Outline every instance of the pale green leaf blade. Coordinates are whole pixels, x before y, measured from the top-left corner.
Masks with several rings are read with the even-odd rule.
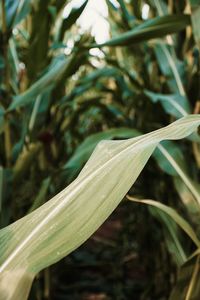
[[[56,262],[81,245],[107,218],[121,201],[137,178],[157,145],[161,141],[167,139],[181,139],[192,133],[200,124],[200,115],[190,115],[173,123],[168,126],[145,135],[123,141],[108,141],[100,142],[94,151],[91,157],[77,178],[65,189],[49,201],[35,211],[0,231],[0,264],[1,262],[0,273],[1,277],[10,275],[14,272],[20,272],[23,276],[32,278],[35,274],[44,268]],[[14,288],[18,289],[17,281],[12,283],[12,289],[9,285],[7,300],[13,299],[17,300]],[[3,287],[5,292],[5,285],[0,280],[0,292]],[[8,296],[11,289],[13,291],[12,295]],[[18,282],[22,280],[19,275]]]

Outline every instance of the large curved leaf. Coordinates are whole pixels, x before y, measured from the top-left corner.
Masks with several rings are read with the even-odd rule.
[[[92,155],[77,178],[65,189],[49,201],[33,212],[21,219],[0,231],[0,242],[1,246],[0,251],[0,292],[2,296],[2,300],[21,300],[21,294],[25,300],[32,281],[37,272],[58,261],[82,244],[107,218],[121,201],[137,178],[154,150],[160,141],[168,139],[181,139],[192,133],[200,124],[200,115],[190,115],[175,122],[168,126],[150,133],[138,137],[123,141],[104,141],[99,143]]]

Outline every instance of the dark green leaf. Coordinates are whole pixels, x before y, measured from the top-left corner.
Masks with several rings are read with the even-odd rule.
[[[149,209],[153,216],[157,218],[161,223],[163,226],[165,240],[169,251],[177,265],[180,266],[186,261],[186,257],[187,257],[180,239],[180,232],[179,228],[176,223],[175,220],[159,208],[153,206],[151,207],[150,205]]]
[[[187,99],[179,94],[173,94],[165,95],[157,93],[152,92],[147,90],[145,90],[145,95],[146,95],[155,103],[160,102],[164,109],[167,113],[176,117],[177,118],[179,118],[187,115],[187,114],[191,113],[191,108],[189,103]]]
[[[156,38],[165,36],[168,34],[172,34],[184,29],[188,25],[190,24],[190,16],[186,15],[169,15],[167,16],[157,17],[151,20],[147,20],[140,25],[129,31],[122,34],[118,37],[115,37],[104,43],[100,44],[96,44],[89,46],[91,47],[118,46],[124,46],[129,45],[132,43],[136,43]]]
[[[22,0],[24,1],[18,0],[6,0],[6,17],[7,27],[10,29],[15,26],[19,23],[27,16],[30,11],[31,5],[31,1],[33,0]]]
[[[187,171],[187,166],[185,161],[184,156],[177,144],[171,141],[164,141],[166,142],[162,142],[161,144],[165,151],[167,151],[167,152],[181,169],[185,172]],[[161,169],[168,174],[173,176],[177,176],[178,174],[176,170],[169,160],[168,161],[164,155],[163,157],[163,154],[159,148],[157,148],[154,153],[153,155]]]
[[[113,68],[110,68],[106,67],[104,68],[98,69],[89,74],[82,79],[81,78],[81,83],[88,83],[92,81],[97,80],[99,78],[106,77],[110,77],[116,75],[116,73],[118,73],[117,69]]]
[[[178,93],[182,96],[186,97],[185,88],[184,89],[183,78],[183,73],[184,69],[183,68],[183,64],[179,62],[172,48],[164,43],[159,42],[161,43],[156,43],[156,44],[154,48],[157,60],[162,73],[162,74],[166,76],[167,82],[170,88],[173,93]]]
[[[26,105],[30,103],[34,100],[36,100],[36,97],[42,93],[43,93],[49,89],[49,88],[53,88],[66,70],[67,67],[69,62],[65,57],[61,57],[58,59],[56,59],[56,61],[52,63],[47,72],[38,80],[26,91],[22,94],[18,96],[14,97],[14,99],[9,108],[9,110],[12,110]]]
[[[86,0],[78,7],[74,7],[69,14],[63,21],[61,25],[61,27],[59,31],[59,35],[58,40],[61,41],[63,40],[64,34],[67,30],[69,30],[72,25],[75,24],[75,23],[82,13],[88,2],[88,0]]]

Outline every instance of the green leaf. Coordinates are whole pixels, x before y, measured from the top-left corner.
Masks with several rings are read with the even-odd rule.
[[[148,20],[137,26],[133,29],[120,35],[119,37],[115,37],[104,43],[100,44],[96,44],[89,46],[91,47],[118,46],[125,46],[134,43],[142,42],[147,40],[165,36],[165,35],[174,33],[184,29],[188,25],[190,24],[190,17],[187,15],[169,15],[167,16],[157,17],[153,19]]]
[[[121,10],[122,17],[125,24],[129,27],[130,27],[129,24],[129,23],[133,18],[129,13],[128,9],[127,8],[124,0],[117,0],[120,6]]]
[[[11,0],[7,0],[5,1],[6,7],[5,5],[6,11],[6,19],[7,27],[10,29],[15,26],[19,23],[27,16],[30,11],[31,7],[31,1],[33,0],[14,0],[16,1]]]
[[[179,118],[188,115],[190,112],[191,114],[191,108],[189,103],[187,99],[179,94],[164,95],[162,94],[156,93],[146,90],[143,92],[155,103],[160,102],[164,109],[167,113],[176,117],[177,118]]]
[[[183,247],[182,243],[181,243],[180,228],[170,216],[158,208],[154,206],[150,205],[148,205],[149,212],[151,213],[153,217],[157,219],[161,224],[162,225],[163,233],[166,245],[173,259],[177,266],[181,266],[187,259],[187,257]],[[129,196],[126,197],[129,199]]]
[[[180,177],[174,177],[173,179],[175,187],[179,195],[189,214],[190,218],[192,221],[196,226],[196,230],[199,234],[200,230],[200,223],[199,225],[200,212],[198,203],[197,203],[194,195],[193,194],[184,182]],[[199,184],[198,184],[192,180],[190,180],[193,185],[200,194],[200,188]]]
[[[126,194],[141,172],[156,147],[162,140],[175,139],[181,139],[192,133],[200,125],[200,115],[190,115],[175,122],[166,127],[138,137],[121,141],[104,141],[99,143],[88,161],[77,178],[64,190],[33,212],[21,219],[5,228],[0,231],[0,261],[1,265],[0,270],[0,292],[2,296],[2,300],[18,300],[25,299],[33,279],[37,273],[44,268],[58,261],[82,244],[88,237],[92,235],[114,210]],[[191,234],[188,228],[184,225],[186,231]]]
[[[190,3],[193,8],[194,6],[194,8],[199,6],[200,4],[200,0],[190,0]]]
[[[69,181],[75,177],[89,158],[92,152],[99,142],[102,140],[117,138],[128,138],[132,137],[137,136],[141,133],[133,129],[125,128],[120,128],[118,129],[110,129],[106,131],[98,133],[91,135],[85,139],[85,141],[78,147],[73,155],[69,160],[63,167],[63,169],[67,170],[69,174],[68,179]]]
[[[177,213],[176,210],[160,202],[149,199],[141,200],[136,199],[129,196],[127,196],[128,199],[132,201],[145,204],[150,205],[159,209],[171,217],[181,228],[191,239],[197,247],[198,249],[200,246],[200,241],[195,232],[188,222]]]
[[[68,16],[62,21],[61,27],[59,31],[59,38],[58,36],[57,40],[62,41],[65,33],[68,29],[69,30],[72,25],[75,24],[75,23],[82,13],[86,6],[88,2],[88,0],[86,0],[78,7],[73,7],[70,12]]]
[[[185,252],[184,246],[181,242],[180,228],[171,217],[160,209],[156,207],[152,206],[149,206],[150,213],[155,217],[156,217],[159,222],[163,225],[163,229],[165,241],[167,246],[168,250],[172,256],[172,258],[179,267],[187,260],[187,256]]]
[[[187,165],[183,154],[181,150],[176,143],[175,143],[171,141],[165,141],[160,144],[160,149],[158,146],[153,155],[161,169],[168,174],[172,176],[177,176],[178,174],[176,170],[176,167],[174,163],[175,162],[182,170],[185,174],[188,170]]]
[[[100,78],[105,77],[110,77],[118,74],[119,72],[116,68],[112,68],[104,67],[105,68],[98,69],[92,72],[86,76],[82,79],[81,79],[80,83],[82,84],[91,83],[89,82],[94,81]]]
[[[188,175],[186,170],[186,166],[185,163],[181,157],[180,151],[177,150],[177,148],[173,149],[173,147],[168,143],[164,143],[166,144],[159,144],[155,153],[154,152],[155,157],[162,169],[172,174],[174,171],[180,176],[180,177],[184,183],[193,195],[198,203],[200,204],[200,195],[199,190]],[[165,157],[166,161],[163,161],[162,155]],[[169,165],[165,164],[168,162]],[[174,170],[173,172],[172,169],[173,167],[173,171]]]
[[[13,24],[13,27],[20,23],[29,13],[31,9],[31,4],[32,0],[20,0],[17,2],[19,2],[18,4],[16,13]]]
[[[192,179],[188,172],[189,168],[187,164],[184,156],[180,148],[174,142],[168,141],[164,141],[158,146],[153,155],[161,169],[169,175],[173,176],[173,180],[177,191],[181,199],[189,213],[194,222],[198,225],[200,216],[199,205],[200,186]]]
[[[168,79],[168,83],[170,87],[173,92],[178,93],[182,96],[186,98],[185,88],[184,88],[181,71],[179,65],[178,67],[178,62],[176,57],[175,56],[174,52],[171,47],[161,42],[158,42],[154,47],[154,48],[158,63],[162,72]],[[173,51],[173,56],[172,54]]]
[[[39,79],[27,90],[22,94],[15,97],[9,108],[10,111],[29,104],[34,100],[36,100],[37,96],[38,96],[48,90],[53,88],[66,70],[69,64],[70,64],[70,60],[68,60],[64,57],[58,57],[55,62],[53,62],[46,73]]]

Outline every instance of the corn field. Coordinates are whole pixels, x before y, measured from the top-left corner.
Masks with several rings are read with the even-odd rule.
[[[0,300],[200,300],[200,295],[200,109],[200,0],[97,0],[0,0]],[[83,25],[90,21],[86,14],[92,4],[94,17],[99,14],[108,31],[96,22],[97,31],[103,33],[106,38],[100,41],[94,33],[94,27],[84,29]],[[102,5],[106,10],[105,16],[94,12]]]

